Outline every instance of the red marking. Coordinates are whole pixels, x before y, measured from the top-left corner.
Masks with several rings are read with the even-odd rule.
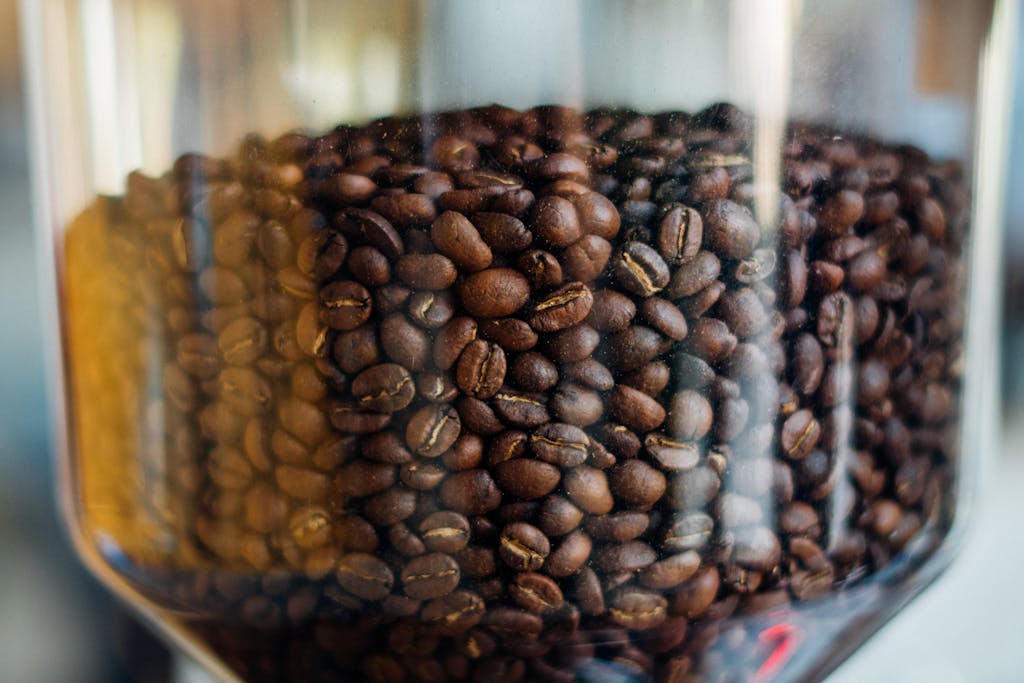
[[[766,681],[771,680],[793,655],[802,638],[800,629],[789,623],[780,623],[763,629],[758,635],[758,640],[765,644],[774,643],[774,648],[758,669],[755,675],[755,681]]]

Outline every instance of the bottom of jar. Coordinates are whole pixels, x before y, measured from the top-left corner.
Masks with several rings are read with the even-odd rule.
[[[340,603],[332,614],[321,602],[314,613],[285,627],[276,624],[273,595],[275,582],[294,616],[302,607],[296,578],[287,574],[263,577],[162,570],[158,572],[128,562],[126,556],[108,554],[103,561],[125,581],[162,605],[152,623],[179,646],[185,643],[205,660],[207,654],[241,680],[258,682],[284,680],[364,682],[393,681],[538,681],[596,683],[786,681],[820,681],[947,567],[956,539],[948,536],[948,524],[927,529],[882,568],[870,573],[851,576],[821,596],[795,603],[785,591],[758,593],[742,600],[735,594],[718,598],[696,618],[672,617],[650,629],[629,629],[587,620],[586,615],[550,612],[539,621],[518,610],[492,611],[469,628],[454,622],[427,623],[421,618],[362,613]],[[207,583],[206,595],[223,594],[222,604],[207,600],[201,605],[185,597]],[[240,598],[248,584],[270,587],[270,594]]]

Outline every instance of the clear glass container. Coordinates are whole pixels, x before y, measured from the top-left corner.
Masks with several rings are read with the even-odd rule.
[[[992,427],[997,230],[1011,2],[592,1],[47,0],[22,3],[34,116],[40,225],[53,287],[54,381],[65,438],[59,494],[77,550],[98,576],[164,636],[225,680],[480,681],[715,681],[820,680],[949,562]]]

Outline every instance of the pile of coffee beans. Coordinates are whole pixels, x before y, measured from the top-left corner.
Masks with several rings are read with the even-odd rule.
[[[125,197],[106,199],[105,243],[79,241],[83,249],[119,249],[104,267],[137,275],[117,280],[143,305],[131,324],[145,350],[122,379],[139,386],[130,408],[152,443],[120,464],[143,472],[122,504],[142,537],[113,536],[132,562],[132,583],[158,602],[200,619],[194,629],[253,680],[518,681],[629,680],[715,680],[707,652],[724,619],[833,598],[886,565],[930,531],[940,537],[951,512],[962,349],[966,189],[959,166],[930,160],[921,150],[795,123],[784,138],[780,186],[766,192],[753,170],[750,119],[730,104],[716,104],[694,115],[548,106],[519,112],[499,106],[388,119],[314,135],[247,138],[233,158],[185,155],[160,179],[132,174]],[[70,343],[72,379],[98,358],[76,358],[74,331]],[[93,453],[82,447],[79,466],[87,472]],[[84,256],[68,247],[69,268]]]

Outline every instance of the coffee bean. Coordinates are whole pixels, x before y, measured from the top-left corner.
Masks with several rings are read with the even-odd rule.
[[[727,199],[713,199],[704,203],[703,210],[704,239],[707,245],[719,256],[732,259],[742,259],[750,254],[760,239],[761,231],[753,217],[746,208]]]
[[[490,247],[481,237],[475,226],[462,214],[452,211],[445,211],[431,225],[431,237],[440,252],[449,258],[461,269],[471,272],[482,270],[491,265],[493,257]]]
[[[607,361],[613,368],[622,371],[636,370],[652,360],[664,351],[665,341],[656,331],[651,328],[639,325],[634,325],[612,336],[606,345]]]
[[[703,238],[703,223],[699,214],[693,209],[677,203],[673,203],[665,206],[659,226],[657,238],[658,251],[668,263],[677,265],[690,261],[698,254]]]
[[[425,623],[437,625],[440,632],[450,634],[464,633],[478,624],[485,612],[485,604],[479,595],[467,590],[456,590],[442,597],[430,601],[425,604],[421,612],[421,617]]]
[[[246,365],[253,362],[263,354],[268,345],[268,336],[265,328],[259,321],[250,317],[241,317],[234,320],[223,328],[217,339],[217,345],[225,361],[232,365]]]
[[[515,357],[508,369],[508,375],[513,384],[527,392],[543,392],[549,390],[557,384],[559,376],[558,368],[542,354],[535,352],[526,352]]]
[[[575,208],[569,200],[556,196],[545,196],[537,200],[533,207],[531,215],[531,226],[537,237],[550,246],[558,248],[565,247],[577,241],[583,234]]]
[[[714,415],[711,405],[703,395],[693,390],[687,389],[673,395],[668,410],[668,429],[670,437],[685,442],[699,441],[710,431]]]
[[[654,430],[664,422],[666,415],[665,409],[656,401],[648,395],[630,387],[617,385],[608,398],[609,409],[613,416],[626,426],[638,432],[644,433]]]
[[[395,260],[404,253],[404,245],[401,238],[390,222],[378,213],[363,209],[349,209],[344,212],[343,218],[339,226],[342,232],[351,238],[356,238],[378,249],[390,260]],[[339,178],[363,181],[368,179],[340,174]]]
[[[578,527],[584,516],[584,512],[567,499],[559,495],[552,495],[545,498],[538,513],[538,524],[540,529],[549,536],[562,536],[572,531]]]
[[[358,327],[368,320],[372,309],[372,300],[368,291],[361,285],[353,281],[342,281],[329,284],[322,289],[319,296],[321,306],[320,315],[321,321],[333,329],[343,330],[351,330]]]
[[[675,588],[692,577],[700,567],[701,563],[700,555],[694,551],[688,551],[670,556],[653,563],[641,571],[639,575],[639,582],[648,588],[659,590]]]
[[[437,254],[406,254],[398,259],[396,271],[400,279],[410,286],[418,289],[441,290],[448,288],[454,283],[458,273],[453,262],[443,255]]]
[[[685,317],[675,305],[668,301],[659,297],[646,298],[641,307],[641,315],[656,331],[677,342],[685,338],[688,330]]]
[[[456,380],[460,389],[467,394],[484,399],[491,397],[500,389],[504,381],[506,370],[506,361],[504,351],[496,344],[477,339],[470,342],[465,348],[459,358],[456,373]]]
[[[782,450],[790,458],[796,460],[802,459],[814,449],[820,439],[821,433],[821,426],[809,410],[804,409],[794,413],[786,419],[782,426],[779,438]]]
[[[455,553],[467,546],[470,536],[470,525],[466,517],[458,513],[449,511],[439,511],[427,516],[419,525],[420,536],[428,550],[440,553]]]
[[[594,298],[590,313],[587,318],[587,322],[598,330],[613,332],[620,331],[627,328],[636,314],[636,305],[626,296],[611,289],[601,289],[594,292]]]
[[[562,266],[556,257],[548,251],[537,249],[531,249],[521,254],[516,260],[516,268],[525,275],[534,289],[546,289],[561,285],[564,279]]]
[[[651,459],[660,469],[672,472],[689,470],[698,464],[700,456],[700,451],[693,443],[673,440],[663,435],[657,434],[649,434],[644,440],[644,445]]]
[[[507,526],[502,530],[498,547],[498,552],[502,560],[509,566],[518,571],[535,571],[541,567],[550,552],[550,544],[546,536],[537,528],[524,522],[516,522]]]
[[[516,458],[498,464],[494,469],[494,475],[500,488],[506,493],[515,497],[527,500],[540,498],[548,494],[558,485],[561,475],[557,468],[547,463],[531,459],[521,458]]]
[[[544,403],[533,395],[509,391],[499,391],[492,399],[491,403],[497,415],[506,423],[513,426],[527,428],[536,427],[547,422],[550,418]]]
[[[508,352],[516,352],[527,351],[533,348],[538,342],[538,336],[526,322],[515,318],[504,318],[500,319],[489,319],[480,321],[479,328],[480,336],[496,343]]]
[[[720,580],[718,572],[714,567],[706,567],[701,569],[678,590],[672,594],[670,606],[671,613],[691,618],[695,618],[704,614],[714,601],[720,586]]]
[[[865,208],[863,196],[852,190],[841,190],[823,203],[817,216],[819,229],[822,233],[833,237],[845,233],[863,216]]]
[[[426,600],[440,598],[450,593],[459,585],[460,577],[460,570],[458,565],[450,555],[435,552],[413,558],[405,566],[401,574],[401,579],[404,591],[409,597],[419,600]]]
[[[400,479],[408,488],[418,491],[430,491],[437,487],[443,480],[447,473],[445,469],[436,462],[411,462],[403,464],[400,470]]]
[[[410,419],[405,434],[405,439],[408,446],[412,451],[422,456],[431,457],[437,457],[447,450],[453,445],[461,430],[461,423],[459,415],[451,406],[435,405],[429,405],[417,410]]]
[[[632,241],[625,244],[614,259],[615,274],[620,284],[630,292],[642,297],[648,297],[658,292],[668,284],[670,275],[669,270],[661,256],[653,249],[642,242]]]
[[[589,439],[584,431],[570,424],[554,423],[549,423],[538,428],[529,438],[530,446],[534,454],[540,459],[564,468],[570,468],[581,464],[587,459]]]
[[[713,318],[701,318],[693,326],[685,341],[685,345],[692,354],[709,363],[719,362],[729,357],[738,344],[737,338],[723,321]]]
[[[597,574],[589,567],[583,567],[577,575],[574,581],[574,596],[583,614],[589,616],[595,616],[603,614],[606,608],[603,591]]]
[[[735,561],[743,566],[756,571],[769,571],[778,564],[781,551],[779,541],[771,530],[765,527],[752,527],[736,532],[736,543],[733,555]]]
[[[394,577],[389,567],[381,560],[369,554],[355,552],[344,555],[338,562],[335,574],[337,581],[345,590],[362,599],[376,601],[383,599],[390,593],[394,583]]]
[[[521,607],[532,612],[545,613],[557,610],[562,607],[564,600],[561,590],[556,582],[544,575],[533,572],[518,573],[508,588],[511,598]]]
[[[569,199],[575,208],[582,232],[610,240],[614,239],[619,232],[620,224],[619,214],[613,203],[599,192],[587,192],[569,197]]]
[[[714,522],[707,514],[700,512],[689,512],[673,516],[663,535],[661,545],[662,549],[667,552],[682,552],[701,549],[709,542],[714,528]]]
[[[592,549],[592,542],[589,536],[580,530],[576,530],[567,535],[549,556],[543,570],[552,577],[563,578],[571,575],[578,571],[589,559]]]
[[[355,377],[351,386],[351,390],[359,405],[373,411],[384,412],[395,412],[403,409],[410,404],[415,394],[415,387],[408,371],[400,365],[385,363],[368,368]]]
[[[611,490],[618,501],[643,509],[650,508],[663,496],[666,488],[666,479],[664,474],[641,460],[631,459],[611,469],[609,477]]]
[[[609,600],[608,608],[609,618],[612,623],[633,630],[647,630],[655,628],[663,623],[667,615],[668,603],[664,597],[656,593],[636,588],[626,588],[612,596]]]
[[[596,235],[585,235],[564,250],[563,256],[564,271],[569,278],[587,283],[591,282],[601,276],[610,260],[613,248],[610,242]]]
[[[486,470],[478,469],[472,469],[451,474],[441,483],[440,494],[440,500],[446,507],[466,515],[475,515],[484,514],[498,508],[501,501],[501,492]]]
[[[675,299],[694,296],[711,285],[719,276],[721,272],[721,264],[718,258],[709,251],[700,251],[692,260],[676,268],[672,275],[666,291],[670,298]]]
[[[601,470],[585,466],[577,466],[563,475],[563,485],[566,493],[572,502],[587,513],[594,514],[606,514],[611,511],[614,504],[614,500],[608,486],[606,475]]]
[[[494,318],[511,315],[524,305],[529,297],[529,285],[525,278],[517,271],[506,268],[491,268],[471,274],[462,281],[459,291],[463,306],[473,315]]]
[[[433,347],[433,362],[441,370],[448,370],[453,366],[464,349],[477,335],[477,322],[469,317],[456,317],[443,326],[437,334]]]
[[[471,219],[485,243],[494,251],[501,253],[516,253],[524,250],[532,243],[533,235],[525,226],[523,222],[514,216],[501,213],[484,213],[474,213]]]
[[[531,327],[539,332],[548,333],[566,329],[584,320],[589,313],[593,304],[593,295],[588,287],[580,282],[573,282],[557,290],[533,306],[530,317],[528,321]]]

